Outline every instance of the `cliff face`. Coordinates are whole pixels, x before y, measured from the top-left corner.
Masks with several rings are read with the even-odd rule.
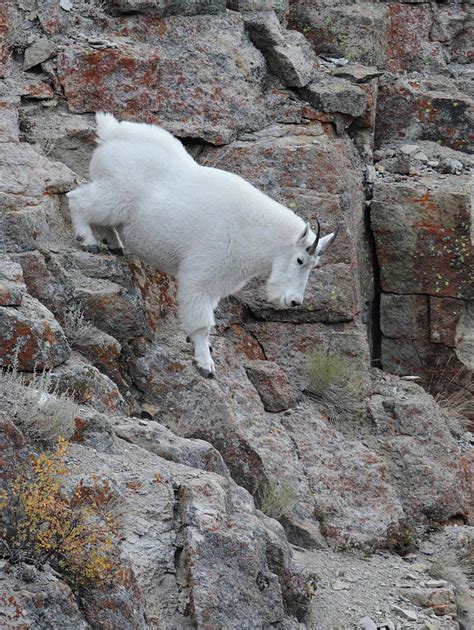
[[[315,0],[106,0],[5,0],[0,9],[0,227],[0,365],[28,374],[49,369],[48,385],[60,404],[79,405],[49,416],[28,402],[38,378],[29,387],[4,376],[0,380],[3,480],[9,481],[26,457],[61,433],[69,442],[69,481],[102,479],[110,485],[119,508],[117,548],[124,569],[119,580],[76,594],[49,565],[41,571],[27,564],[2,566],[2,622],[8,627],[137,628],[322,628],[313,581],[294,562],[290,546],[338,552],[410,551],[433,526],[470,522],[469,433],[463,425],[472,394],[471,373],[473,362],[472,195],[472,16],[467,2],[331,2]],[[342,229],[324,262],[311,276],[302,309],[276,312],[264,302],[258,280],[219,306],[212,342],[219,378],[204,381],[193,368],[191,350],[177,324],[174,281],[133,258],[83,252],[74,240],[64,194],[85,179],[94,143],[93,111],[111,111],[122,119],[158,123],[181,138],[198,162],[236,172],[328,233],[338,221]],[[327,369],[310,355],[338,359],[340,376],[318,391],[309,373]],[[445,405],[441,407],[423,388],[401,376],[414,376]],[[449,606],[438,614],[456,614]]]

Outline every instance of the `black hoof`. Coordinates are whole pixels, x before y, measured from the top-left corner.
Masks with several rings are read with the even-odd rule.
[[[188,336],[186,336],[186,342],[189,343],[191,342],[191,338]]]
[[[123,248],[109,248],[109,252],[114,255],[119,256],[124,256],[124,252]]]
[[[99,252],[99,247],[96,245],[89,245],[84,248],[86,252],[93,254],[98,254]]]
[[[214,378],[214,374],[212,372],[198,366],[196,366],[196,368],[199,374],[203,377],[207,379],[212,379]]]
[[[211,345],[209,345],[209,350],[212,355],[213,353],[213,349]]]

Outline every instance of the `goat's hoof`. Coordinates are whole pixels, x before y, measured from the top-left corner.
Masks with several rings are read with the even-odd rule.
[[[214,377],[214,373],[211,371],[196,365],[196,368],[199,374],[203,377],[207,379],[213,379]]]
[[[209,346],[209,350],[212,355],[213,353],[213,348],[210,344]]]
[[[99,252],[99,247],[96,245],[89,245],[84,247],[84,250],[89,253],[94,254],[98,254]]]
[[[191,338],[188,336],[186,336],[186,342],[189,343],[191,342]]]
[[[124,256],[124,252],[123,248],[108,248],[108,251],[112,254],[118,256]]]

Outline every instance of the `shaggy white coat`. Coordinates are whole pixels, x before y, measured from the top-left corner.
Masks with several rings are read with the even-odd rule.
[[[315,241],[316,235],[303,220],[290,210],[272,199],[235,174],[197,164],[179,141],[166,131],[156,126],[118,121],[111,115],[98,113],[97,118],[98,147],[94,152],[90,166],[91,182],[67,194],[76,236],[91,251],[98,247],[91,226],[113,228],[113,237],[108,243],[119,249],[122,241],[126,249],[157,269],[177,277],[179,313],[183,328],[194,343],[196,364],[204,376],[213,376],[215,369],[208,343],[209,330],[214,324],[213,311],[221,298],[237,292],[251,277],[268,274],[267,293],[269,301],[285,308],[301,304],[309,273],[334,238],[334,233],[320,239],[314,256],[306,251]]]

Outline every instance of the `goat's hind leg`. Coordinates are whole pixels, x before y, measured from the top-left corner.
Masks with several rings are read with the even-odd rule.
[[[112,227],[95,227],[95,230],[98,236],[105,245],[110,253],[119,256],[124,256],[124,250],[122,242],[118,233],[116,229]]]
[[[92,230],[91,225],[93,222],[93,209],[95,201],[95,183],[80,186],[80,187],[68,193],[67,194],[74,232],[77,240],[80,241],[85,250],[96,254],[99,250],[97,242]]]

